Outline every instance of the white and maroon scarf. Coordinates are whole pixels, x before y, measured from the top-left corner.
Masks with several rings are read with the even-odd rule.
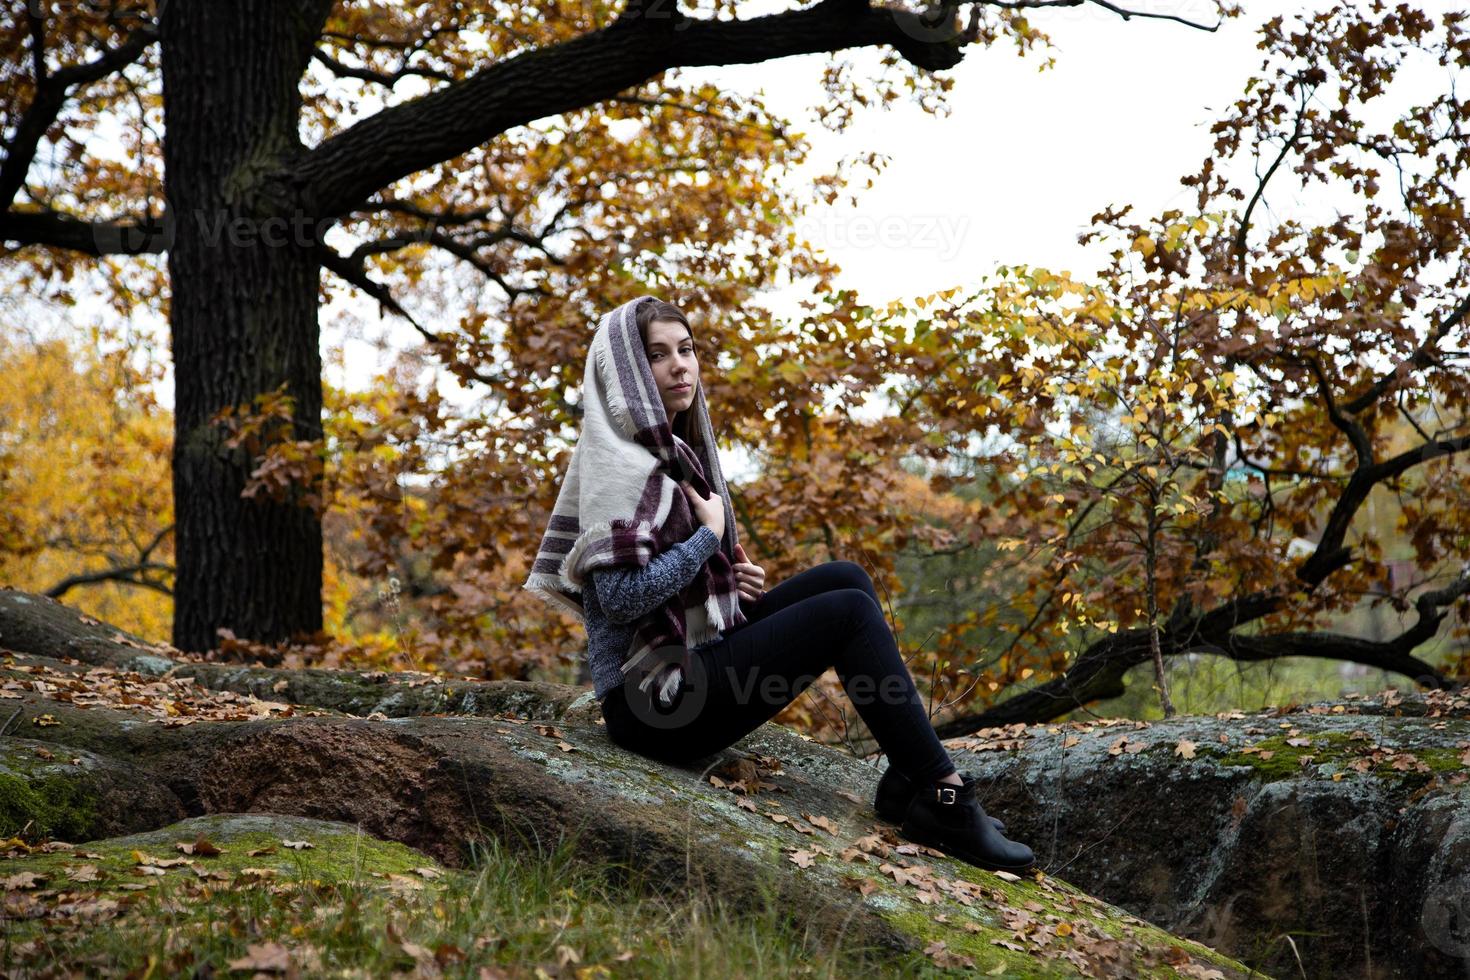
[[[634,624],[634,638],[622,664],[624,677],[638,676],[641,691],[656,681],[659,699],[667,704],[688,666],[688,650],[745,621],[733,567],[736,543],[736,527],[701,384],[696,383],[687,443],[673,433],[655,382],[636,322],[635,307],[654,297],[645,296],[625,303],[600,318],[589,349],[584,379],[582,428],[525,588],[582,615],[581,591],[589,585],[591,569],[618,565],[644,566],[654,557],[691,536],[699,526],[679,481],[686,481],[703,496],[716,491],[724,501],[725,531],[720,546],[685,589]]]

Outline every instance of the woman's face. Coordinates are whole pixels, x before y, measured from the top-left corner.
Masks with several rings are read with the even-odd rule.
[[[668,418],[672,422],[675,413],[688,409],[692,405],[698,379],[699,367],[691,335],[683,324],[672,320],[653,320],[647,327],[646,354]]]

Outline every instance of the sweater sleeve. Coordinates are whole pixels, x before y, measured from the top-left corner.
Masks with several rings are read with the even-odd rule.
[[[667,599],[688,585],[700,569],[719,547],[720,540],[707,525],[702,526],[686,540],[669,548],[642,567],[634,568],[619,566],[594,569],[591,574],[598,601],[606,618],[613,623],[630,623],[662,605]]]

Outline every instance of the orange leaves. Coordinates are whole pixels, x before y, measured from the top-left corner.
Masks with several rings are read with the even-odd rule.
[[[249,498],[262,494],[278,503],[292,501],[311,508],[319,514],[326,509],[326,501],[321,490],[324,465],[322,440],[295,439],[295,397],[286,391],[287,382],[282,382],[275,390],[263,393],[247,404],[224,407],[208,420],[224,432],[222,446],[242,452],[252,468],[240,495]]]

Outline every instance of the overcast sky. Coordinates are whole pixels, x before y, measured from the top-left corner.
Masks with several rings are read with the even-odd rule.
[[[874,303],[964,284],[998,264],[1028,263],[1081,274],[1101,263],[1075,240],[1094,214],[1110,204],[1133,203],[1140,214],[1192,205],[1193,191],[1178,184],[1179,176],[1196,171],[1211,145],[1208,128],[1215,112],[1240,96],[1245,79],[1260,65],[1256,29],[1279,5],[1246,2],[1247,13],[1211,33],[1164,20],[1122,18],[1093,6],[1035,11],[1031,22],[1053,38],[1055,66],[1040,72],[1043,55],[1019,56],[1012,44],[974,50],[952,71],[951,114],[942,117],[896,101],[890,110],[860,109],[857,124],[836,136],[811,120],[810,107],[821,103],[821,58],[807,56],[754,65],[698,71],[728,89],[761,90],[772,110],[803,125],[814,147],[814,165],[824,167],[846,155],[874,148],[892,160],[857,205],[822,206],[798,228],[844,269],[840,281]],[[1145,0],[1133,9],[1165,11],[1212,24],[1211,5],[1201,0]],[[877,63],[877,52],[848,52],[857,65]]]

